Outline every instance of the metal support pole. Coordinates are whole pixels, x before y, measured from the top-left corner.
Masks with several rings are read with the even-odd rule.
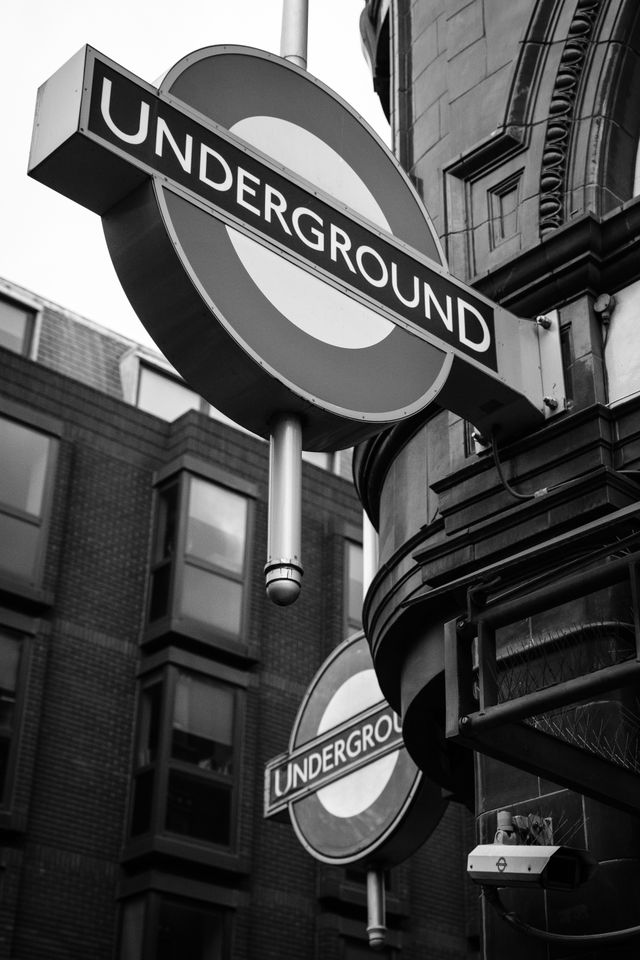
[[[300,419],[295,415],[283,412],[274,420],[270,440],[269,510],[268,525],[268,548],[265,575],[267,596],[278,605],[285,606],[295,602],[300,592],[303,569],[301,561],[301,471],[302,432]],[[283,0],[281,44],[281,56],[306,70],[308,15],[308,0]]]
[[[283,0],[281,43],[281,56],[298,66],[306,70],[307,64],[308,7],[308,0]]]
[[[370,947],[375,950],[381,949],[385,946],[387,933],[385,911],[385,888],[384,871],[371,867],[367,872],[367,931]]]
[[[303,573],[301,558],[301,423],[297,416],[290,414],[281,414],[273,424],[270,443],[269,506],[268,527],[268,554],[265,568],[266,590],[268,597],[277,604],[284,606],[293,603],[299,595]]]

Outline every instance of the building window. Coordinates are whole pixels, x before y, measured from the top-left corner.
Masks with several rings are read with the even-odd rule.
[[[4,808],[10,805],[13,761],[15,752],[15,736],[17,728],[17,696],[21,648],[20,640],[0,627],[0,806]]]
[[[244,634],[246,583],[248,571],[248,536],[251,502],[248,497],[229,488],[182,470],[159,489],[155,539],[152,558],[149,621],[151,627],[165,618],[184,625],[191,623],[237,639]]]
[[[302,457],[303,461],[314,465],[329,472],[336,472],[335,466],[337,454],[308,451],[302,450]]]
[[[228,425],[241,432],[262,441],[266,440],[231,419],[201,397],[186,384],[175,369],[160,355],[134,348],[123,355],[120,361],[120,374],[124,400],[151,414],[170,422],[175,420],[191,409],[201,412],[218,422]],[[352,449],[329,453],[302,451],[302,459],[329,472],[350,480],[352,476]]]
[[[573,380],[573,370],[574,360],[572,331],[571,322],[560,325],[560,345],[566,397],[567,401],[570,402],[574,399]]]
[[[492,249],[517,234],[518,230],[518,214],[520,183],[521,173],[518,172],[488,192],[491,245]]]
[[[198,410],[204,412],[208,411],[208,404],[182,381],[141,362],[139,372],[138,385],[137,406],[141,409],[171,422],[179,417],[189,410]]]
[[[312,464],[333,474],[348,480],[352,480],[352,462],[353,452],[352,448],[332,453],[323,453],[302,450],[302,457],[303,461]]]
[[[146,895],[134,897],[124,902],[122,910],[119,960],[185,960],[222,960],[229,955],[228,944],[229,911],[219,907],[161,893],[153,892]]]
[[[172,665],[143,685],[141,693],[130,829],[132,839],[146,834],[179,836],[190,841],[228,849],[234,848],[239,765],[238,750],[241,720],[240,689],[231,683]]]
[[[0,472],[0,573],[33,584],[38,583],[43,557],[46,521],[48,516],[50,485],[49,480],[53,465],[55,440],[43,433],[29,428],[13,420],[0,417],[0,461],[2,465]]]
[[[363,581],[363,550],[360,544],[350,540],[345,540],[345,601],[346,623],[346,635],[362,629]]]
[[[29,356],[30,354],[34,331],[36,314],[34,310],[16,301],[0,297],[0,346],[22,355]]]

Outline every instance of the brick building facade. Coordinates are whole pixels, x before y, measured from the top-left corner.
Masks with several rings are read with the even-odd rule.
[[[3,280],[0,285],[0,463],[0,679],[2,804],[0,808],[0,957],[15,960],[132,960],[248,958],[351,960],[368,955],[363,872],[320,866],[303,851],[288,824],[262,820],[263,771],[266,761],[286,748],[293,719],[314,671],[359,619],[357,556],[362,514],[350,480],[338,474],[337,462],[305,463],[303,471],[303,592],[295,607],[277,608],[264,597],[268,445],[212,416],[160,356]],[[391,871],[388,894],[389,957],[413,959],[426,955],[459,960],[477,955],[476,898],[464,879],[464,856],[471,838],[471,820],[460,804],[452,804],[435,834],[416,857]]]

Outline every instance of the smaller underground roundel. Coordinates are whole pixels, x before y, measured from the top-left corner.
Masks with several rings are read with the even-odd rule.
[[[439,788],[424,778],[404,749],[399,719],[383,698],[376,678],[365,636],[357,634],[340,645],[323,665],[310,686],[294,724],[288,752],[268,763],[265,773],[265,816],[275,816],[287,809],[300,842],[318,860],[336,864],[363,861],[389,866],[403,859],[426,839],[439,820],[445,806]]]

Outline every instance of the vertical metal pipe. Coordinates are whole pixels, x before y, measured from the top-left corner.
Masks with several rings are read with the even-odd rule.
[[[384,871],[374,868],[369,868],[367,872],[367,931],[370,947],[375,950],[383,948],[386,942],[385,892]]]
[[[307,66],[308,7],[308,0],[283,0],[281,43],[281,56],[305,70]]]
[[[283,606],[293,603],[299,595],[303,571],[301,560],[301,470],[302,434],[300,418],[292,414],[282,413],[273,422],[270,440],[269,512],[268,523],[268,553],[265,568],[266,592],[271,601]],[[308,0],[283,0],[281,43],[281,56],[306,70],[308,19]]]
[[[268,554],[265,568],[266,590],[268,597],[278,605],[289,605],[296,600],[300,592],[303,569],[301,561],[301,423],[299,418],[292,414],[282,414],[273,423],[270,442],[269,503],[268,530]]]

